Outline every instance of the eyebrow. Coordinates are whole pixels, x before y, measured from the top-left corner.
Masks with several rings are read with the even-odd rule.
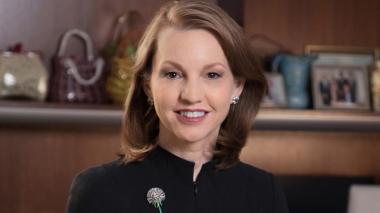
[[[161,64],[169,64],[173,66],[178,69],[183,70],[185,69],[180,65],[180,64],[170,60],[166,60]],[[214,62],[216,63],[211,63],[204,66],[203,69],[207,69],[215,66],[219,66],[218,65],[223,67],[223,68],[227,69],[227,67],[223,64],[219,62]]]

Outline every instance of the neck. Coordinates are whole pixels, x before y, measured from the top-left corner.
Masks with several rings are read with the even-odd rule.
[[[211,160],[213,156],[213,153],[215,142],[211,143],[211,142],[200,141],[196,142],[181,141],[170,139],[166,139],[159,137],[158,142],[159,145],[173,154],[181,158],[195,163],[193,175],[193,180],[195,182],[198,175],[201,170],[203,164]]]

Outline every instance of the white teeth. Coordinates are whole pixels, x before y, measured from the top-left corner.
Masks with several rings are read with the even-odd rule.
[[[183,116],[191,118],[194,118],[201,117],[205,115],[205,112],[201,111],[192,111],[194,112],[186,111],[182,111],[181,110],[180,115]]]

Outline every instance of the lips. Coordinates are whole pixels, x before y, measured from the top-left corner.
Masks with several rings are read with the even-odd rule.
[[[207,111],[203,110],[180,110],[176,112],[178,120],[182,122],[183,123],[190,124],[194,124],[199,123],[205,119],[208,113]]]

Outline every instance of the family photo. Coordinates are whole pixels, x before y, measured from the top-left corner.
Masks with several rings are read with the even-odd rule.
[[[369,107],[368,86],[368,77],[365,67],[355,66],[331,66],[315,65],[313,68],[313,79],[314,103],[316,108],[338,108],[361,109]]]

